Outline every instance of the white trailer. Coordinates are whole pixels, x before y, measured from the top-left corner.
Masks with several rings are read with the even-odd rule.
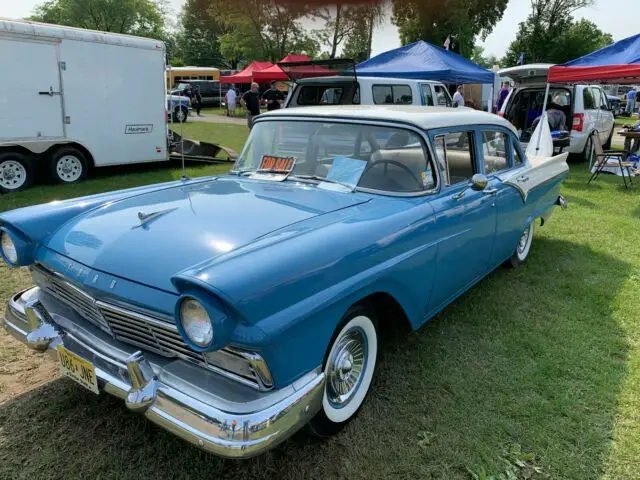
[[[36,23],[0,19],[0,60],[2,68],[0,83],[0,192],[16,191],[31,184],[37,171],[44,171],[58,183],[72,183],[85,178],[90,168],[97,167],[168,160],[165,100],[165,45],[161,41],[130,36]]]

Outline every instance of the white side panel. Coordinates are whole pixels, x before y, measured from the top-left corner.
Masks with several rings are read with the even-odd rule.
[[[39,92],[60,92],[58,64],[57,59],[57,43],[32,41],[4,36],[0,36],[0,57],[2,64],[2,72],[0,82],[0,141],[19,139],[48,138],[58,138],[63,136],[63,122],[60,94],[40,95]]]
[[[525,202],[529,192],[536,187],[557,176],[570,170],[566,161],[569,154],[566,152],[559,155],[547,158],[537,157],[528,157],[529,164],[528,168],[518,169],[507,175],[502,177],[503,183],[513,185],[521,194]]]
[[[65,101],[65,113],[70,119],[67,129],[67,137],[85,146],[92,154],[96,166],[134,163],[165,160],[167,156],[166,148],[164,50],[161,46],[155,50],[69,40],[63,40],[60,46],[60,56],[67,66],[62,73]]]

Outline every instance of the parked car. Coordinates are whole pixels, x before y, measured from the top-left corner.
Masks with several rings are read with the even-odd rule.
[[[188,97],[176,95],[167,95],[166,99],[167,105],[167,111],[171,116],[171,121],[177,123],[186,122],[192,111],[191,101]]]
[[[498,116],[474,110],[396,106],[288,108],[258,116],[241,155],[230,174],[129,189],[0,213],[2,257],[12,267],[29,267],[36,286],[11,297],[3,324],[12,335],[34,349],[55,354],[64,373],[96,394],[103,391],[120,397],[129,408],[202,449],[227,457],[250,457],[273,447],[304,425],[320,437],[335,434],[356,415],[370,390],[377,360],[379,326],[397,321],[415,330],[504,262],[515,267],[529,258],[537,218],[544,224],[556,204],[565,204],[558,191],[568,172],[566,154],[529,163],[511,124]]]
[[[441,83],[433,81],[406,79],[372,77],[329,76],[311,78],[297,79],[294,88],[291,88],[285,106],[292,107],[326,105],[408,105],[439,106],[452,106],[451,97],[446,87]]]
[[[196,86],[199,86],[202,97],[202,102],[203,106],[219,106],[222,100],[223,102],[229,86],[224,85],[220,85],[219,81],[211,80],[190,80],[188,83],[186,82],[181,83],[169,93],[172,95],[176,95],[185,96],[184,91],[189,84],[195,91]]]
[[[38,23],[0,19],[0,55],[4,71],[12,73],[4,78],[0,95],[0,194],[18,191],[31,185],[38,176],[47,177],[57,183],[69,184],[83,180],[94,167],[164,161],[169,160],[166,144],[166,117],[163,105],[165,92],[164,69],[166,52],[164,43],[158,40]],[[130,83],[131,78],[144,87],[123,96],[121,85]]]
[[[607,100],[611,111],[615,118],[623,113],[625,109],[625,105],[622,101],[620,97],[613,95],[606,95]]]
[[[553,84],[549,92],[548,103],[555,99],[567,117],[567,127],[570,131],[570,144],[567,152],[585,160],[592,159],[595,152],[591,134],[597,131],[603,145],[609,149],[613,137],[615,120],[607,99],[601,87],[596,85],[575,85]],[[498,72],[499,76],[511,78],[516,84],[498,113],[513,123],[520,132],[526,134],[535,120],[541,115],[548,71],[552,64],[531,64],[503,69]]]

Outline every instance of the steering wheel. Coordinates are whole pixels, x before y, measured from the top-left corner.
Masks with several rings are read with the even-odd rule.
[[[362,175],[364,177],[365,174],[375,166],[382,164],[385,164],[385,169],[384,174],[387,175],[387,165],[389,164],[398,167],[410,176],[413,181],[415,182],[419,189],[423,189],[422,181],[416,178],[413,172],[405,165],[397,161],[393,160],[384,159],[368,165]]]

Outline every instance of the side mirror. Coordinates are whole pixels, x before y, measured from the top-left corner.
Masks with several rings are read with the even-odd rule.
[[[485,175],[481,174],[474,174],[471,179],[471,188],[476,191],[482,191],[486,189],[488,185],[488,179]]]

